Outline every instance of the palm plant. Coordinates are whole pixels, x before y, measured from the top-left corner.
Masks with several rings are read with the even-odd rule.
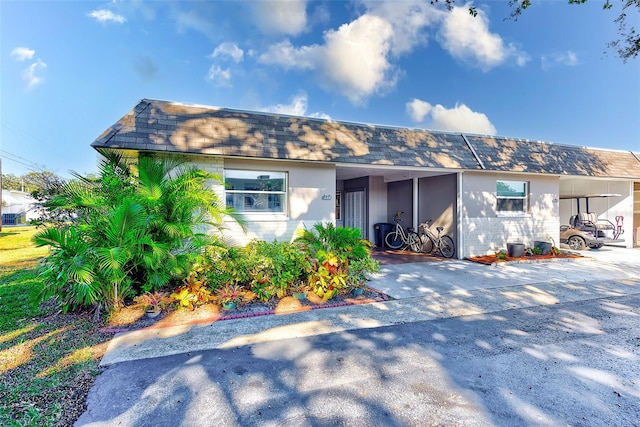
[[[300,231],[298,236],[296,242],[303,245],[307,250],[311,256],[316,256],[319,252],[332,253],[342,261],[347,263],[352,260],[364,258],[369,256],[372,245],[368,240],[362,238],[360,230],[356,228],[346,227],[335,227],[332,222],[327,224],[319,223],[315,223],[312,231],[304,229]]]
[[[219,229],[225,216],[229,216],[244,224],[241,219],[233,210],[224,208],[213,191],[206,187],[208,182],[218,177],[197,169],[173,158],[159,159],[141,155],[136,165],[119,153],[103,152],[104,157],[99,164],[100,175],[97,180],[79,176],[64,187],[62,192],[47,203],[50,209],[73,209],[75,215],[70,224],[58,229],[48,229],[35,236],[37,245],[51,245],[55,251],[45,264],[49,286],[44,296],[60,295],[64,309],[93,305],[99,307],[102,302],[116,310],[123,300],[136,292],[157,290],[174,278],[184,278],[199,250],[210,238],[197,230],[206,224]],[[82,285],[85,293],[72,291]]]

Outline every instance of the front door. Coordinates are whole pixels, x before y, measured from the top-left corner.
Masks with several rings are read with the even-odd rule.
[[[361,232],[362,237],[366,238],[364,231],[366,223],[365,194],[365,190],[360,190],[356,191],[347,191],[345,194],[344,206],[345,212],[345,218],[344,225],[347,227],[359,228]]]

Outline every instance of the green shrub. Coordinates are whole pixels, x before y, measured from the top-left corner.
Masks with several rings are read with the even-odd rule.
[[[380,267],[379,261],[369,257],[364,258],[356,259],[349,264],[348,270],[347,281],[350,288],[354,288],[363,287],[368,279],[367,276],[368,273],[375,273],[379,271]]]
[[[342,227],[336,228],[332,223],[326,224],[316,223],[312,231],[302,230],[295,242],[303,248],[314,261],[313,269],[308,275],[308,284],[311,290],[323,299],[328,300],[348,288],[348,281],[352,284],[359,282],[364,273],[362,269],[367,263],[372,268],[376,268],[366,259],[371,259],[370,254],[372,243],[362,238],[360,229],[348,227]],[[350,265],[360,260],[364,262],[357,264],[350,278],[349,273]]]
[[[313,231],[305,230],[301,230],[295,242],[305,249],[309,256],[317,258],[318,252],[331,253],[343,262],[348,263],[353,260],[368,257],[373,244],[367,240],[362,238],[360,229],[349,227],[340,227],[336,228],[332,223],[325,224],[321,223],[314,224]]]

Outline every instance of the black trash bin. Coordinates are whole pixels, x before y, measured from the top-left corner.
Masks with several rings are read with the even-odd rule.
[[[387,223],[375,223],[374,226],[374,242],[377,247],[382,248],[386,247],[385,238],[388,233],[392,230],[393,224]]]

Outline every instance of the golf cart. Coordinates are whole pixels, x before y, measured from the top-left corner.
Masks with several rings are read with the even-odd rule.
[[[583,250],[588,247],[592,249],[598,249],[607,244],[624,242],[624,240],[619,238],[622,233],[623,217],[617,215],[615,226],[611,221],[601,219],[593,212],[589,212],[589,199],[594,198],[599,198],[620,197],[620,194],[590,194],[586,195],[574,195],[560,196],[560,199],[571,199],[576,201],[576,215],[570,216],[569,225],[562,225],[560,228],[560,242],[566,244],[573,250]],[[581,200],[584,200],[585,210],[581,212]]]

